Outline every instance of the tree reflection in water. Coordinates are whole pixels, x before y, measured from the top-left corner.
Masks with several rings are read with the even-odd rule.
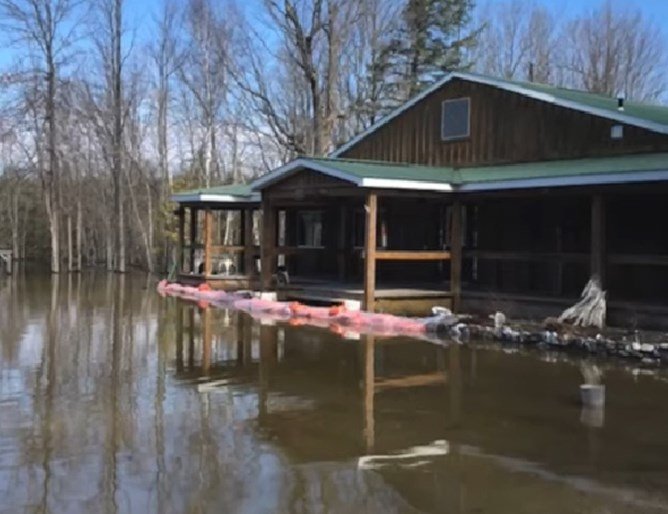
[[[318,328],[256,322],[245,314],[160,298],[145,277],[88,274],[54,277],[17,275],[0,284],[0,511],[81,512],[409,512],[413,511],[562,512],[570,510],[620,512],[665,512],[665,497],[668,412],[660,407],[668,391],[662,375],[636,378],[614,365],[605,375],[610,397],[603,424],[582,422],[576,393],[579,382],[578,361],[546,362],[533,355],[507,354],[477,344],[471,347],[365,336],[347,341]],[[428,448],[445,439],[448,452],[406,457],[412,447]],[[358,469],[359,457],[371,454],[392,457],[373,469]]]

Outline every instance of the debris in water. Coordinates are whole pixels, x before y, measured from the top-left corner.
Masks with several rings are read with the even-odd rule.
[[[592,277],[583,290],[580,301],[573,306],[565,310],[558,319],[561,322],[571,322],[574,326],[603,328],[605,324],[606,308],[606,292],[602,290],[599,277]]]

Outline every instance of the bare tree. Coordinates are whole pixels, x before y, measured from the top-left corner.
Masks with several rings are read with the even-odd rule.
[[[171,80],[179,64],[176,32],[178,27],[177,20],[179,13],[176,3],[172,0],[165,0],[160,16],[156,21],[158,28],[158,38],[151,43],[149,52],[154,65],[157,82],[156,98],[157,110],[157,128],[158,158],[161,177],[168,186],[168,190],[171,191],[173,184],[172,174],[169,167],[168,132],[168,112],[171,94]]]
[[[600,7],[569,22],[564,30],[563,45],[567,49],[564,63],[573,85],[586,90],[611,96],[621,94],[633,99],[643,101],[657,99],[666,90],[666,49],[659,27],[644,16],[640,10],[618,10],[614,8],[612,2],[608,0]]]
[[[198,112],[200,126],[205,135],[200,140],[199,153],[202,157],[203,185],[209,187],[213,180],[220,180],[220,171],[218,155],[218,127],[227,95],[227,64],[231,35],[233,29],[231,21],[228,17],[222,18],[215,8],[215,3],[210,0],[190,0],[188,7],[188,17],[186,27],[188,38],[187,44],[188,50],[185,54],[178,69],[179,78],[192,98]],[[232,15],[231,11],[226,13]]]
[[[13,43],[24,46],[35,58],[35,77],[43,76],[46,84],[45,91],[40,86],[35,89],[39,96],[40,104],[46,127],[46,151],[48,156],[46,165],[40,167],[40,171],[45,205],[49,222],[51,254],[51,272],[60,273],[60,233],[61,207],[59,189],[59,164],[57,151],[58,139],[58,124],[56,102],[60,68],[72,42],[76,22],[73,18],[77,7],[76,0],[0,0],[0,14],[5,22],[1,25],[14,36]],[[43,130],[38,125],[37,130]]]
[[[352,26],[359,17],[359,2],[348,0],[331,0],[285,1],[265,0],[264,4],[268,20],[264,20],[266,32],[279,43],[270,48],[259,43],[262,39],[252,28],[247,28],[248,37],[242,42],[244,60],[236,63],[234,75],[238,85],[255,106],[256,110],[264,119],[261,123],[291,155],[302,153],[320,155],[332,149],[337,121],[342,117],[341,81],[340,76],[343,57],[353,30]],[[274,63],[267,67],[266,62]]]
[[[518,0],[510,0],[502,3],[487,3],[481,11],[483,13],[478,23],[484,28],[479,37],[473,60],[477,71],[493,76],[510,79],[525,80],[547,83],[554,78],[557,64],[557,25],[552,14],[543,7]]]
[[[107,242],[112,244],[113,263],[111,267],[116,271],[122,273],[126,272],[126,233],[125,204],[123,182],[123,128],[126,111],[123,90],[123,76],[126,57],[123,53],[123,0],[97,0],[96,7],[98,22],[95,27],[94,40],[98,50],[105,83],[100,89],[98,85],[88,86],[89,109],[95,120],[98,136],[102,140],[106,160],[110,163],[113,192],[113,201],[111,223],[113,231]]]

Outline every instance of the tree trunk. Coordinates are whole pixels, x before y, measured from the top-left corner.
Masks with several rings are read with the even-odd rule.
[[[13,259],[19,260],[19,233],[20,229],[19,208],[19,198],[20,190],[18,185],[14,192],[12,199],[10,213],[11,234],[12,242],[12,251]]]
[[[68,272],[70,273],[74,270],[73,261],[73,241],[72,232],[73,228],[72,223],[72,218],[69,213],[67,216],[67,252]]]
[[[117,254],[115,266],[117,272],[125,273],[126,269],[125,229],[123,188],[122,179],[123,175],[122,150],[122,142],[123,132],[122,119],[123,115],[122,96],[122,11],[123,0],[114,0],[113,9],[112,31],[113,63],[112,73],[113,101],[113,171],[115,179],[114,186],[115,215],[116,229],[116,248]]]
[[[47,85],[46,114],[48,121],[48,145],[49,167],[45,182],[46,188],[45,195],[46,207],[50,225],[51,247],[51,273],[60,273],[60,231],[59,227],[60,213],[57,191],[58,176],[57,139],[57,124],[55,119],[56,111],[55,105],[56,89],[56,70],[53,43],[53,34],[49,34],[45,42],[45,53],[47,69]],[[47,24],[50,30],[53,22],[50,3],[46,2],[46,9]]]
[[[77,199],[76,226],[76,255],[77,271],[81,271],[83,266],[82,265],[82,250],[83,224],[82,201],[82,194],[80,189]]]

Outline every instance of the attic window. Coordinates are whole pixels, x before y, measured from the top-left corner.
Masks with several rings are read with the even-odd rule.
[[[446,141],[455,140],[468,137],[470,134],[470,98],[457,98],[459,99],[446,100],[442,102],[441,131],[441,140]]]

